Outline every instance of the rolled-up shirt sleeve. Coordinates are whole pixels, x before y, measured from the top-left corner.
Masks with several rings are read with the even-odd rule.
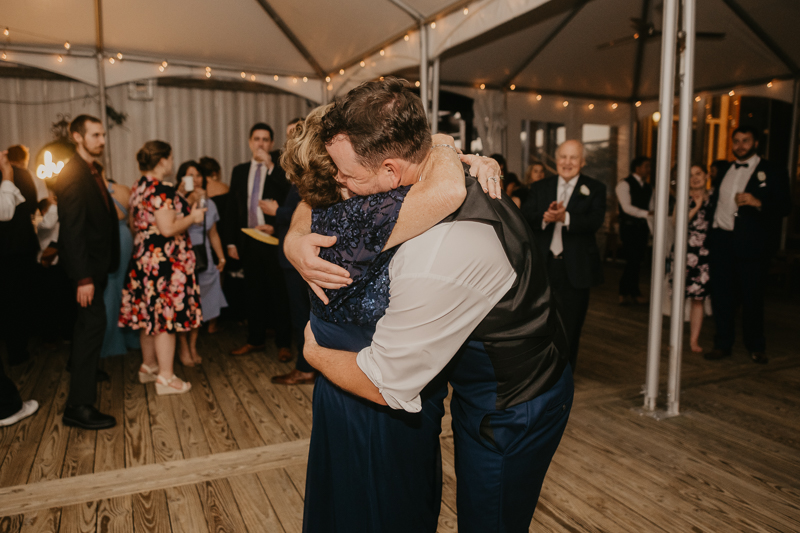
[[[25,198],[13,182],[8,180],[3,180],[0,184],[0,221],[7,221],[13,218],[17,205],[25,202]]]
[[[460,222],[456,225],[480,225],[469,241],[463,240],[467,226],[448,233],[439,243],[440,247],[432,249],[424,244],[437,244],[434,238],[424,242],[426,234],[403,245],[394,260],[390,272],[390,303],[385,315],[378,322],[372,344],[357,354],[357,364],[378,389],[390,407],[411,412],[421,411],[420,392],[449,362],[477,326],[513,285],[516,276],[491,226],[472,222]],[[427,233],[442,233],[438,226]]]
[[[650,213],[647,210],[641,209],[632,205],[630,193],[630,186],[627,181],[623,180],[618,183],[615,190],[619,204],[623,211],[627,214],[634,217],[646,219]]]

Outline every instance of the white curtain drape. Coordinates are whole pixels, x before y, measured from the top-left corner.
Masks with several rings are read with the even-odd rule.
[[[276,149],[285,142],[285,127],[289,120],[306,115],[315,105],[306,100],[289,94],[269,94],[234,91],[155,86],[153,99],[149,101],[129,100],[127,84],[107,89],[108,105],[129,116],[122,126],[113,125],[109,131],[112,173],[116,182],[132,186],[140,176],[135,159],[136,151],[148,140],[159,139],[172,144],[176,167],[182,161],[207,155],[216,158],[223,168],[223,179],[228,183],[233,166],[252,157],[247,144],[249,129],[255,122],[265,122],[275,129]],[[61,113],[73,118],[83,113],[99,116],[98,89],[79,82],[30,79],[0,78],[0,149],[16,144],[24,144],[30,148],[32,161],[43,146],[53,140],[51,127]]]
[[[482,141],[482,152],[486,155],[497,153],[503,153],[502,138],[507,125],[505,114],[505,103],[503,94],[499,91],[483,90],[476,94],[473,108],[475,115],[474,124]]]

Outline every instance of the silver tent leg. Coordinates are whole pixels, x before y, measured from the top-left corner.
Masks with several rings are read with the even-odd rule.
[[[678,0],[664,0],[661,69],[660,104],[661,119],[659,124],[657,164],[656,168],[655,211],[649,330],[647,370],[647,377],[644,404],[644,409],[651,412],[655,410],[658,393],[662,327],[662,287],[665,271],[665,253],[664,249],[668,208],[674,97],[674,78],[677,34]]]
[[[420,93],[426,116],[430,116],[429,113],[430,107],[429,102],[429,82],[428,69],[429,65],[428,54],[428,27],[424,22],[420,22]]]
[[[800,79],[796,79],[794,82],[793,104],[792,111],[792,124],[790,134],[789,154],[788,171],[790,183],[790,187],[793,187],[796,178],[798,151],[797,147],[798,133],[798,121],[800,118]],[[780,246],[782,253],[786,248],[786,241],[788,234],[788,227],[789,219],[787,217],[783,219]]]
[[[432,134],[438,134],[438,126],[440,86],[440,59],[438,56],[433,62],[432,85],[431,104],[430,125]]]
[[[103,126],[106,130],[106,143],[103,155],[103,160],[106,179],[112,180],[110,137],[110,129],[107,121],[105,81],[105,64],[103,51],[104,49],[103,28],[102,5],[102,0],[95,0],[96,16],[96,36],[97,50],[96,54],[98,83],[100,114],[100,119]]]
[[[695,37],[695,22],[696,0],[683,0],[683,32],[685,36],[685,47],[681,57],[681,75],[678,143],[676,218],[673,271],[673,289],[670,334],[670,355],[667,402],[667,416],[679,415],[680,384],[684,326],[684,296],[687,255],[688,207],[689,179],[691,160],[692,125],[694,108],[693,92]]]

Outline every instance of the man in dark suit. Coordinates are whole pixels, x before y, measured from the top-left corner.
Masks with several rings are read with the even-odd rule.
[[[573,139],[560,145],[556,153],[557,175],[532,183],[528,198],[522,206],[523,213],[534,232],[540,250],[547,251],[548,272],[551,286],[557,301],[570,345],[570,363],[574,371],[576,363],[581,331],[588,308],[590,287],[603,283],[603,275],[600,255],[595,236],[605,219],[606,203],[606,188],[604,184],[579,172],[584,162],[583,144]]]
[[[242,260],[247,290],[248,337],[246,344],[232,351],[232,355],[242,355],[264,348],[268,324],[274,328],[278,356],[281,361],[291,360],[291,326],[287,291],[282,270],[279,265],[277,247],[263,243],[244,234],[241,228],[253,228],[269,234],[275,232],[275,217],[267,214],[271,199],[283,205],[290,186],[284,171],[270,153],[274,143],[273,130],[268,124],[258,123],[251,128],[249,146],[253,156],[252,161],[235,166],[232,172],[228,215],[230,219],[227,224],[228,232],[226,239],[229,257]]]
[[[63,417],[64,424],[89,429],[101,429],[113,427],[116,422],[114,417],[99,412],[94,406],[96,398],[97,368],[106,326],[106,313],[103,296],[109,273],[117,270],[120,250],[118,223],[115,207],[102,178],[102,168],[97,160],[103,155],[105,143],[105,130],[99,119],[86,115],[80,115],[69,124],[71,137],[76,146],[76,152],[58,176],[56,188],[60,226],[59,240],[60,256],[69,277],[75,286],[78,307],[72,346],[70,391]]]
[[[646,299],[642,296],[639,286],[640,270],[646,255],[650,231],[647,219],[653,215],[652,203],[653,193],[652,188],[648,181],[651,173],[651,162],[649,158],[641,156],[634,159],[630,165],[631,175],[618,183],[615,190],[619,205],[619,235],[623,245],[623,252],[625,260],[625,266],[619,282],[619,298],[620,304],[625,305],[631,303],[645,303]]]
[[[789,181],[787,171],[758,156],[758,131],[749,126],[739,126],[732,135],[733,154],[736,158],[713,193],[712,201],[716,206],[712,230],[709,239],[711,292],[716,331],[713,350],[703,356],[710,361],[730,356],[735,337],[735,318],[736,292],[740,294],[743,311],[743,329],[744,343],[754,363],[767,364],[764,328],[764,294],[766,273],[772,256],[778,248],[781,231],[782,218],[788,215],[791,209]]]

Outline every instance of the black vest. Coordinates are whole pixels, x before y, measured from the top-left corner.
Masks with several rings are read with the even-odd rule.
[[[514,203],[505,195],[499,200],[493,199],[483,192],[476,179],[467,176],[467,197],[461,208],[442,222],[463,221],[478,221],[492,225],[517,276],[514,284],[472,333],[470,340],[482,342],[492,364],[497,380],[497,409],[504,409],[530,400],[548,391],[560,378],[568,362],[568,344],[546,273],[546,263],[543,255],[535,246],[532,231]]]
[[[650,210],[650,203],[652,195],[652,187],[646,182],[640,185],[636,178],[632,175],[624,180],[629,184],[631,203],[634,207],[648,211]],[[620,224],[635,225],[647,225],[647,220],[631,216],[624,212],[621,206],[619,208],[619,220]]]
[[[39,250],[39,245],[33,224],[32,217],[38,209],[36,188],[30,173],[26,170],[14,167],[14,183],[24,198],[24,202],[16,206],[12,219],[0,223],[0,257],[25,256],[35,256]]]

